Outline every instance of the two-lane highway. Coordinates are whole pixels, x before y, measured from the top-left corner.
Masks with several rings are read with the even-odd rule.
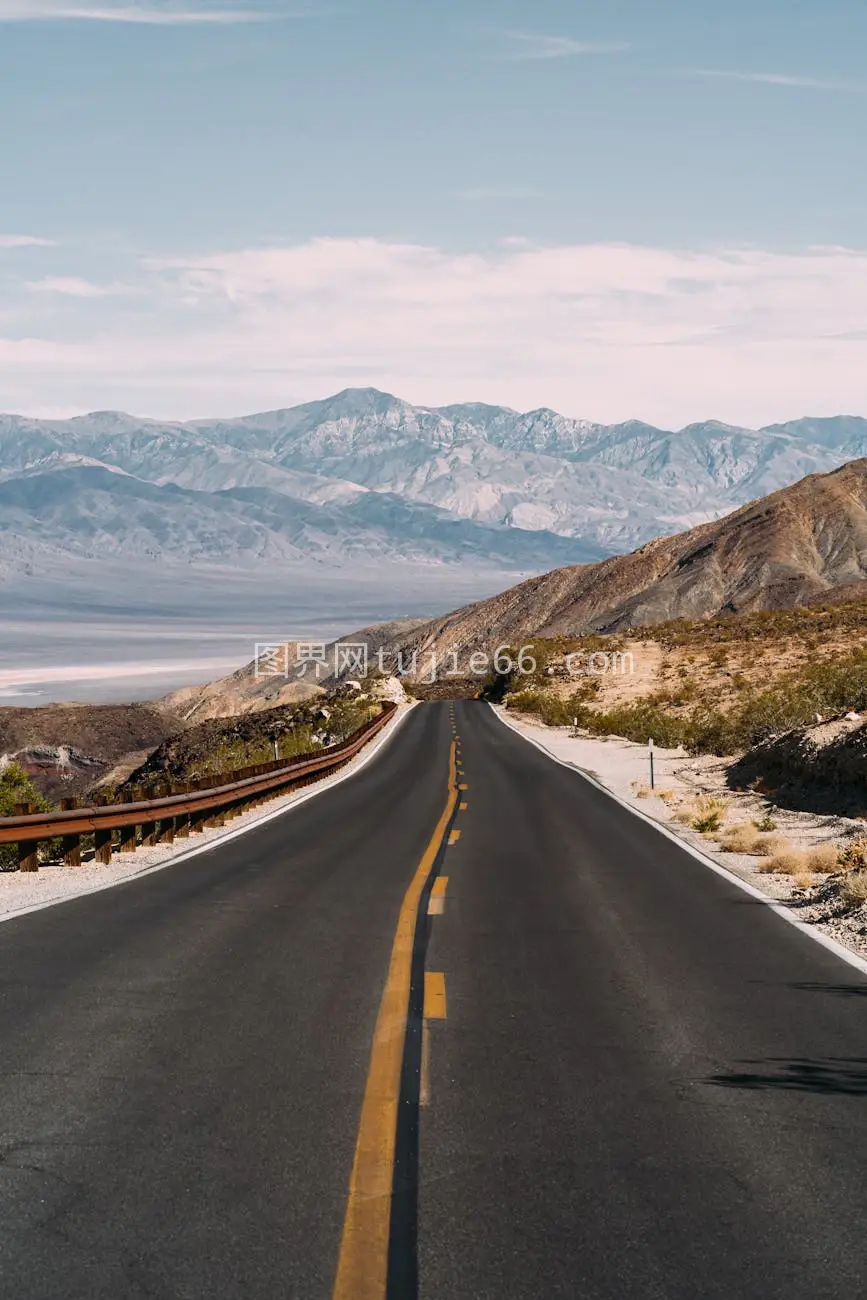
[[[418,706],[376,758],[344,783],[223,847],[125,885],[0,925],[0,1292],[18,1300],[370,1298],[716,1298],[834,1300],[867,1294],[867,1222],[862,1200],[867,1158],[867,979],[571,772],[545,758],[477,702]]]

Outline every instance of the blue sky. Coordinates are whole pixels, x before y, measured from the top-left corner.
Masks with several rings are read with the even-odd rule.
[[[862,0],[677,0],[535,1],[266,0],[223,7],[201,0],[126,5],[110,0],[0,0],[0,74],[5,122],[0,137],[0,408],[49,413],[118,405],[152,414],[188,416],[287,404],[351,383],[375,383],[425,403],[475,398],[517,405],[553,405],[593,419],[636,415],[670,422],[714,415],[743,423],[867,406],[865,223],[867,216],[867,7]]]

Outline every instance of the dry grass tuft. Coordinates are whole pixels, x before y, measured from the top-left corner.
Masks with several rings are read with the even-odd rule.
[[[767,834],[757,833],[754,840],[754,848],[750,851],[759,856],[771,856],[785,850],[789,847],[789,842],[781,835],[774,833]]]
[[[635,792],[637,798],[644,799],[649,797],[651,793],[650,788],[645,785],[637,785]]]
[[[859,869],[846,874],[840,882],[839,893],[843,902],[851,907],[857,907],[867,902],[867,870]]]
[[[756,831],[752,824],[740,821],[724,829],[720,837],[720,848],[726,852],[742,854],[751,854],[756,852],[755,846],[758,836]]]
[[[655,792],[657,797],[667,804],[675,800],[675,791],[668,789],[660,789]]]
[[[789,845],[763,858],[757,869],[764,874],[783,874],[796,875],[808,870],[807,856],[801,851]]]
[[[757,868],[763,874],[787,874],[792,876],[799,887],[805,888],[814,883],[816,875],[829,873],[836,868],[836,850],[833,845],[820,845],[805,849],[799,849],[784,841],[775,847],[774,851],[763,858]],[[808,884],[800,883],[808,878]]]
[[[826,843],[807,849],[806,854],[809,865],[809,870],[817,874],[827,874],[836,870],[838,865],[838,851],[835,844]]]
[[[796,888],[804,890],[808,889],[815,884],[815,877],[808,871],[798,871],[793,878],[793,883]]]

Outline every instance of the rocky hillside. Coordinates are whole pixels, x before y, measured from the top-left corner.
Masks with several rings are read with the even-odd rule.
[[[151,785],[162,778],[179,779],[208,776],[216,779],[221,774],[250,764],[268,761],[274,758],[291,759],[345,739],[381,708],[381,704],[366,693],[343,687],[323,693],[313,702],[282,705],[224,718],[214,718],[184,727],[165,740],[122,782],[117,783],[115,792],[129,797],[137,787]]]
[[[0,708],[0,767],[16,761],[45,795],[52,799],[79,795],[103,778],[126,756],[138,754],[138,762],[182,725],[179,716],[170,709],[151,704],[105,705],[57,704],[34,708]]]
[[[614,632],[683,618],[694,619],[723,614],[792,608],[835,593],[849,599],[867,579],[867,459],[858,459],[827,475],[814,475],[735,511],[723,519],[649,543],[633,553],[588,565],[560,568],[413,629],[409,635],[389,640],[390,653],[434,652],[442,663],[455,652],[464,660],[474,650],[491,650],[501,644],[519,645],[535,637],[573,636],[596,632]]]
[[[813,811],[844,811],[853,816],[867,817],[867,719],[854,712],[848,715],[791,730],[750,750],[729,768],[729,780],[733,788],[746,788],[758,782],[788,805]]]

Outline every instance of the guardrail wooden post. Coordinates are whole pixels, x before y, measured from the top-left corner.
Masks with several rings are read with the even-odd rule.
[[[137,847],[136,836],[136,826],[132,824],[120,828],[119,833],[118,852],[127,853],[134,853]],[[133,791],[130,797],[134,797],[135,792]]]
[[[80,842],[81,838],[79,834],[70,834],[62,837],[61,844],[62,859],[65,866],[77,867],[81,865],[81,853]],[[61,810],[68,811],[77,808],[79,800],[70,797],[61,799]]]
[[[191,834],[198,834],[204,832],[207,813],[203,811],[197,811],[190,814],[190,819],[189,828]],[[190,791],[195,793],[205,788],[203,782],[203,778],[193,778],[189,783]]]
[[[151,847],[154,845],[156,832],[156,822],[152,819],[143,821],[140,826],[141,842],[141,847]],[[141,799],[148,801],[152,798],[150,789],[141,791]]]
[[[174,816],[158,815],[154,823],[154,844],[158,845],[171,844],[174,838]],[[172,792],[171,783],[168,777],[159,778],[149,794],[152,799],[170,796]]]
[[[102,865],[107,865],[111,863],[112,843],[112,829],[101,829],[97,828],[94,833],[94,861]],[[104,807],[110,802],[105,795],[99,795],[94,798],[93,802],[95,807]]]
[[[175,836],[175,822],[173,817],[169,816],[170,817],[160,818],[157,828],[156,841],[159,844],[172,844]]]
[[[34,841],[23,841],[18,843],[18,858],[19,870],[23,872],[33,872],[38,871],[38,843]],[[31,803],[16,803],[14,811],[16,815],[24,816],[35,812],[35,806]]]
[[[188,838],[190,833],[191,815],[188,813],[183,813],[176,816],[174,820],[174,832],[176,838]],[[176,787],[176,793],[182,794],[189,793],[191,786],[189,781],[179,783]]]

